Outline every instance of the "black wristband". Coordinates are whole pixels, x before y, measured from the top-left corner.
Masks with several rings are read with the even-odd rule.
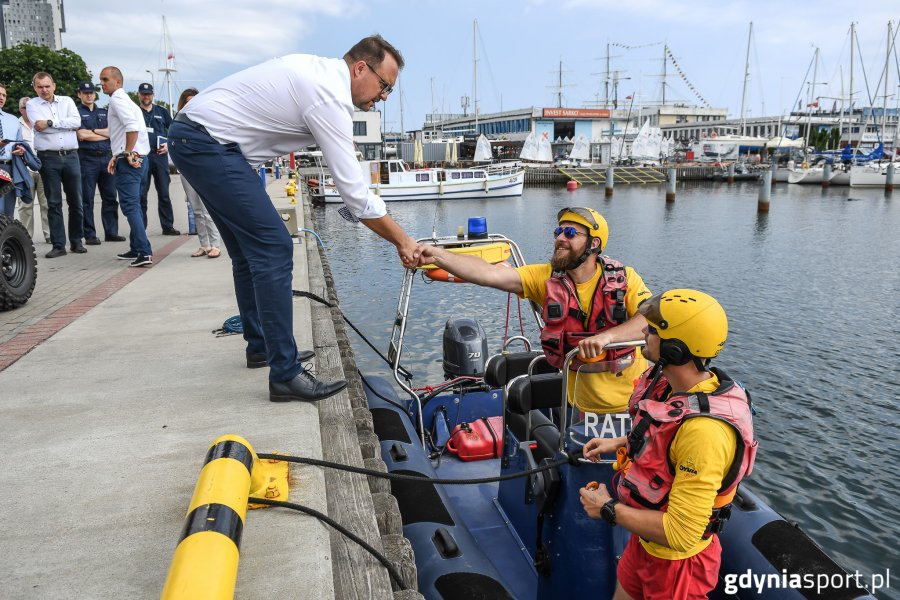
[[[615,506],[619,503],[615,498],[611,498],[607,503],[605,503],[601,509],[600,515],[602,519],[611,525],[616,525],[616,515]]]

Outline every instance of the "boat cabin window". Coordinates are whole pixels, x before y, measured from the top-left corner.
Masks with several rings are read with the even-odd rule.
[[[397,162],[392,162],[389,164],[390,168],[390,172],[395,173],[393,172],[398,172],[401,170]]]
[[[419,174],[416,174],[416,181],[430,181],[430,177],[428,173],[423,173]]]
[[[451,172],[451,179],[460,179],[460,173],[458,172]]]
[[[463,172],[462,177],[465,179],[469,179],[473,178],[474,174],[473,172],[469,171],[465,172]]]
[[[476,171],[474,176],[476,177],[474,178],[485,178],[485,172],[481,171]]]

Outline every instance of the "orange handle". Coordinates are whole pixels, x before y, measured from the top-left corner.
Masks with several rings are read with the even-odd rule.
[[[592,358],[585,358],[580,352],[577,356],[578,360],[584,363],[594,363],[602,361],[606,358],[607,352],[608,351],[604,351],[600,354]]]
[[[595,481],[591,481],[585,485],[585,489],[592,491],[595,490],[599,489],[599,483]]]

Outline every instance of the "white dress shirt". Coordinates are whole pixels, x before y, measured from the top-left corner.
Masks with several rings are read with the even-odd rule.
[[[36,152],[48,150],[73,150],[79,148],[75,131],[81,127],[81,119],[73,100],[66,96],[54,95],[52,101],[47,101],[39,97],[31,98],[26,105],[26,111],[31,124],[41,120],[49,120],[53,121],[53,126],[40,131],[35,131],[34,148]]]
[[[136,151],[139,155],[146,156],[151,151],[145,123],[139,106],[135,104],[123,89],[119,87],[110,97],[108,108],[108,123],[112,153],[118,155],[125,151],[126,137],[126,132],[138,132],[138,138],[132,151]]]
[[[294,54],[271,60],[229,76],[199,93],[183,109],[184,114],[192,120],[206,127],[212,137],[221,143],[236,142],[250,165],[257,166],[270,159],[287,154],[315,143],[322,151],[343,201],[356,217],[364,219],[383,217],[386,213],[384,202],[368,188],[355,153],[353,138],[353,111],[349,70],[344,60],[324,58],[310,55]]]
[[[15,116],[0,110],[0,122],[2,122],[3,139],[16,141],[22,139],[21,130],[18,120]],[[16,144],[7,144],[2,148],[0,148],[0,160],[5,161],[12,161],[12,151],[16,146]]]

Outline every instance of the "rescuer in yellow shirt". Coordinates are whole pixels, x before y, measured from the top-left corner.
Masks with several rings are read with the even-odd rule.
[[[740,480],[752,471],[757,444],[754,440],[750,402],[746,392],[720,369],[708,368],[709,360],[718,355],[727,337],[727,316],[713,297],[695,290],[677,289],[653,297],[642,304],[639,310],[646,320],[644,356],[655,363],[637,382],[628,407],[633,419],[632,431],[627,437],[590,440],[584,447],[584,456],[591,461],[625,447],[627,459],[621,456],[619,465],[623,473],[616,487],[616,498],[612,498],[604,485],[595,490],[581,488],[581,501],[588,515],[625,528],[633,534],[618,564],[616,600],[631,598],[665,598],[682,599],[705,598],[716,585],[722,550],[717,536],[729,514],[729,506]]]
[[[640,339],[646,322],[638,312],[638,305],[651,295],[640,276],[630,267],[601,254],[609,238],[607,221],[595,210],[583,206],[562,209],[557,215],[558,227],[553,230],[554,246],[550,264],[527,265],[516,269],[491,264],[478,257],[460,255],[433,246],[422,246],[420,265],[432,263],[469,282],[513,293],[541,305],[545,326],[541,334],[541,343],[548,362],[561,369],[566,354],[576,347],[580,349],[579,356],[588,359],[598,357],[610,343]],[[569,379],[568,401],[582,411],[601,413],[625,412],[635,381],[648,366],[644,357],[633,348],[607,351],[600,364],[605,372],[578,372],[581,363],[574,361]]]

